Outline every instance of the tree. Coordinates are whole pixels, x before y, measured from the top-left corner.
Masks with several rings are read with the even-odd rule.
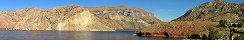
[[[227,21],[225,20],[220,20],[219,22],[219,26],[222,27],[226,27],[227,25]]]
[[[232,24],[231,28],[232,27],[238,27],[238,24]]]
[[[239,28],[244,27],[244,20],[243,18],[240,22],[240,24]]]
[[[217,37],[218,31],[216,29],[212,28],[209,30],[209,34],[208,37],[209,35],[208,39],[210,40],[214,40],[218,38]]]

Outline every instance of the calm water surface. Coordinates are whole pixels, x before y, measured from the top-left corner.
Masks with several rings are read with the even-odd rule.
[[[182,40],[179,38],[168,38],[168,39],[161,37],[140,37],[132,35],[135,32],[131,31],[123,31],[107,32],[92,32],[76,31],[7,31],[5,30],[3,31],[4,30],[0,31],[0,40]]]

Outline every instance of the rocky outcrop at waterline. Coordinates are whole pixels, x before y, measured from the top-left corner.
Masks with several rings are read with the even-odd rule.
[[[131,30],[135,29],[139,29],[150,25],[155,22],[160,22],[153,14],[145,11],[141,9],[135,8],[128,8],[123,6],[111,7],[82,7],[75,5],[72,5],[68,6],[61,6],[53,8],[47,10],[43,10],[38,8],[33,8],[31,7],[18,10],[8,11],[4,12],[0,12],[0,29],[19,30],[54,30],[73,31],[106,31],[123,30],[129,29]]]

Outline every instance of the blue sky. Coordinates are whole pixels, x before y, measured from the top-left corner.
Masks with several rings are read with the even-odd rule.
[[[155,14],[156,17],[163,21],[170,21],[177,18],[182,15],[188,10],[206,2],[210,2],[213,0],[152,0],[154,1],[150,0],[0,0],[0,11],[4,11],[13,10],[29,7],[31,7],[40,8],[45,10],[46,9],[53,8],[57,6],[67,6],[71,4],[74,4],[85,7],[89,7],[104,6],[119,6],[121,5],[126,6],[132,8],[134,7],[143,9],[154,14]],[[244,1],[244,0],[226,0],[224,1],[235,3],[243,3]]]

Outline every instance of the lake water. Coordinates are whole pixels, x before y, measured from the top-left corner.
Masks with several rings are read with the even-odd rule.
[[[122,31],[108,32],[104,31],[100,32],[92,32],[76,31],[7,31],[5,30],[3,31],[4,30],[0,31],[0,40],[182,40],[179,38],[171,38],[155,37],[142,37],[131,35],[135,32],[131,31]]]

